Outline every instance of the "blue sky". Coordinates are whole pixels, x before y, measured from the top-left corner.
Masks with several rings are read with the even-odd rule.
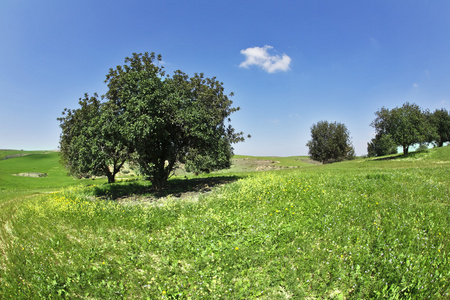
[[[376,111],[382,107],[393,108],[407,101],[432,110],[450,106],[450,1],[393,1],[389,0],[369,1],[307,0],[303,1],[140,1],[128,0],[118,1],[2,0],[0,6],[0,149],[58,149],[60,131],[57,119],[64,108],[77,108],[78,100],[85,93],[106,93],[105,77],[110,67],[124,64],[124,58],[135,52],[154,52],[162,55],[166,70],[171,73],[177,68],[189,74],[202,73],[209,77],[215,76],[222,81],[227,92],[234,92],[233,102],[242,109],[232,116],[232,125],[238,130],[251,134],[252,138],[235,146],[235,154],[288,156],[306,155],[311,125],[322,120],[346,124],[358,155],[364,155],[374,131],[370,125]]]

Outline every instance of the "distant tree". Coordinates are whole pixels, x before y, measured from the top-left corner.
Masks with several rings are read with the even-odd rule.
[[[430,121],[435,130],[435,137],[434,141],[438,147],[442,147],[445,142],[450,142],[450,116],[449,112],[444,108],[440,108],[442,109],[436,109],[433,114],[432,113],[430,117],[431,121]]]
[[[229,167],[233,151],[232,144],[243,140],[243,133],[236,133],[229,123],[230,114],[240,109],[231,107],[232,102],[224,92],[223,84],[214,78],[205,78],[202,74],[191,77],[177,70],[172,77],[166,76],[162,66],[157,65],[162,56],[152,53],[138,54],[134,53],[132,57],[127,57],[124,65],[111,69],[105,81],[109,88],[106,96],[117,110],[119,122],[122,126],[121,130],[127,141],[127,145],[135,152],[140,169],[151,181],[153,186],[157,189],[163,187],[178,162],[185,163],[187,169],[196,173],[209,171]]]
[[[60,136],[60,145],[61,161],[71,175],[75,177],[82,178],[93,176],[107,176],[109,183],[113,183],[116,175],[130,155],[128,149],[120,137],[120,128],[114,117],[114,113],[110,106],[100,101],[96,93],[92,98],[86,93],[84,98],[80,98],[79,102],[80,108],[72,110],[66,108],[63,112],[63,117],[58,118],[62,132]]]
[[[376,135],[376,137],[371,140],[368,144],[368,156],[370,157],[379,156],[383,156],[391,154],[396,154],[397,152],[397,146],[390,136],[390,135],[386,134],[384,135]]]
[[[311,135],[312,139],[306,144],[309,148],[309,153],[312,159],[324,163],[336,162],[354,158],[354,149],[350,140],[350,133],[344,124],[334,122],[333,124],[326,121],[321,121],[311,127]]]
[[[429,143],[421,143],[418,147],[416,151],[427,151],[428,149]]]
[[[426,142],[430,136],[431,126],[421,108],[415,104],[411,104],[407,102],[401,107],[397,107],[391,110],[384,108],[384,107],[375,113],[377,117],[370,125],[376,129],[376,135],[380,136],[389,135],[397,146],[402,146],[404,154],[408,154],[409,147],[415,144]]]

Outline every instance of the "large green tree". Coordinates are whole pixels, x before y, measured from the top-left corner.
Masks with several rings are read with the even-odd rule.
[[[376,134],[380,136],[389,135],[397,146],[402,146],[404,154],[408,154],[409,148],[411,146],[418,143],[422,143],[427,141],[432,133],[432,129],[431,125],[427,120],[426,115],[418,105],[406,102],[402,107],[397,107],[391,110],[383,107],[375,113],[376,118],[370,125],[375,128]]]
[[[115,175],[116,175],[130,155],[129,151],[120,135],[120,128],[113,109],[110,104],[102,102],[99,98],[97,94],[91,97],[86,93],[84,97],[79,99],[79,109],[64,109],[62,118],[58,118],[62,132],[60,138],[60,145],[61,161],[71,175],[80,178],[84,178],[92,176],[107,176],[109,183],[115,182]]]
[[[97,95],[79,100],[80,108],[74,110],[66,109],[60,121],[62,130],[60,145],[63,163],[72,174],[79,177],[106,175],[111,183],[126,160],[132,158],[132,162],[138,165],[141,172],[151,180],[154,187],[158,189],[164,186],[171,173],[178,163],[184,163],[187,170],[195,173],[206,172],[229,167],[233,153],[231,144],[244,140],[242,132],[236,132],[230,124],[230,115],[240,109],[232,106],[232,102],[224,92],[223,83],[218,81],[215,77],[207,78],[202,74],[195,74],[192,78],[180,71],[174,72],[173,76],[168,76],[160,64],[161,56],[153,53],[138,54],[134,53],[131,57],[125,57],[125,65],[110,69],[105,81],[108,87],[105,101],[100,101]]]
[[[232,102],[224,92],[223,84],[214,78],[206,78],[201,74],[195,74],[192,78],[180,71],[174,72],[173,76],[166,76],[165,72],[159,64],[162,56],[152,53],[138,54],[134,53],[132,57],[126,57],[124,66],[118,66],[114,69],[110,69],[105,81],[108,86],[107,99],[116,108],[119,122],[122,126],[121,131],[126,138],[128,147],[135,152],[140,170],[151,180],[154,187],[159,188],[163,187],[178,162],[185,163],[187,170],[199,173],[229,167],[233,149],[230,145],[243,140],[243,132],[237,133],[229,123],[229,116],[240,108],[232,108]]]
[[[335,123],[330,123],[327,121],[321,121],[311,127],[311,140],[306,144],[309,148],[309,153],[312,159],[324,163],[336,162],[354,158],[354,149],[351,143],[349,131],[344,124],[333,122]]]

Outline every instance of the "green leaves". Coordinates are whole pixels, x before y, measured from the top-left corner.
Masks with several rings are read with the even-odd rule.
[[[381,147],[383,151],[378,151],[376,155],[382,155],[389,154],[390,151],[384,151],[385,146],[390,147],[388,141],[382,139],[391,139],[395,145],[403,147],[403,153],[408,155],[409,147],[415,144],[420,144],[428,142],[436,141],[439,146],[449,139],[448,131],[444,128],[450,129],[450,118],[444,109],[437,111],[432,115],[427,112],[422,110],[418,105],[407,102],[401,107],[397,107],[391,110],[383,107],[375,113],[376,118],[370,125],[376,129],[376,138],[372,140],[372,144],[369,143],[368,149],[370,154],[374,148]],[[443,131],[438,132],[437,128],[443,128]]]
[[[120,118],[127,144],[136,154],[136,161],[144,175],[148,176],[155,188],[161,188],[166,182],[177,162],[185,163],[189,171],[196,173],[206,172],[229,167],[232,154],[231,143],[242,141],[242,133],[235,133],[234,129],[226,124],[229,115],[239,109],[231,107],[232,103],[224,93],[223,84],[214,78],[205,78],[203,74],[196,74],[191,78],[186,74],[179,70],[174,73],[172,77],[165,75],[163,68],[155,65],[156,60],[160,61],[161,57],[156,58],[155,53],[145,53],[126,58],[124,67],[118,66],[115,70],[111,70],[106,79],[109,89],[106,97],[120,110]]]
[[[240,109],[232,107],[232,102],[224,92],[223,84],[214,77],[208,78],[201,73],[191,77],[178,70],[171,76],[166,76],[162,66],[158,66],[162,56],[147,52],[143,54],[134,53],[131,57],[125,57],[125,65],[110,69],[105,81],[108,87],[106,102],[101,102],[96,95],[90,98],[87,94],[79,103],[81,108],[74,110],[66,109],[60,121],[62,130],[60,145],[64,164],[71,174],[78,177],[104,175],[108,176],[109,182],[114,182],[114,177],[126,160],[132,157],[142,173],[150,179],[154,187],[158,189],[163,187],[178,162],[185,163],[188,169],[196,174],[230,167],[233,152],[232,143],[243,141],[243,132],[237,133],[229,123],[229,115]]]
[[[306,144],[309,148],[309,153],[312,159],[323,163],[327,163],[339,161],[346,159],[352,159],[354,156],[354,150],[350,140],[349,132],[345,125],[340,123],[328,123],[328,121],[321,121],[311,127],[311,135],[312,139]]]
[[[80,178],[84,178],[92,176],[107,176],[109,182],[114,182],[115,175],[117,174],[124,163],[129,157],[130,153],[124,142],[120,132],[121,129],[113,105],[100,101],[97,94],[91,97],[86,93],[84,98],[80,98],[79,104],[80,108],[74,110],[66,109],[63,112],[63,117],[58,118],[62,132],[60,138],[61,161],[71,175]]]
[[[434,140],[438,147],[442,147],[445,142],[450,142],[450,113],[444,108],[436,109],[434,113],[428,116],[433,127],[435,131]]]
[[[397,152],[397,146],[389,134],[382,135],[378,134],[377,133],[376,137],[371,140],[372,141],[368,143],[368,155],[369,157],[378,156],[383,156],[391,154],[396,154]]]

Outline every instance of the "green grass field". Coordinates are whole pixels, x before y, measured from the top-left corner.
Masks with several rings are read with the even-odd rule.
[[[1,224],[0,299],[37,299],[58,298],[81,299],[402,299],[448,299],[450,288],[450,192],[450,146],[405,156],[393,156],[380,159],[363,159],[327,165],[313,165],[303,157],[279,158],[271,157],[261,158],[236,156],[233,169],[198,178],[175,178],[169,181],[169,188],[162,194],[153,193],[148,183],[136,179],[107,186],[104,179],[77,181],[67,176],[59,165],[57,153],[39,154],[0,160],[0,218]],[[46,172],[46,178],[28,178],[11,176],[21,172]],[[285,169],[272,168],[276,164]]]
[[[25,194],[29,195],[39,193],[57,190],[67,186],[81,184],[84,180],[75,180],[71,177],[67,176],[66,172],[59,162],[59,154],[56,152],[34,151],[24,151],[0,150],[0,199],[4,200],[16,197],[17,194]],[[13,174],[26,173],[29,172],[35,172],[46,173],[48,177],[38,178],[15,176]],[[4,159],[9,156],[13,156],[12,158]],[[90,182],[85,180],[83,182]]]

